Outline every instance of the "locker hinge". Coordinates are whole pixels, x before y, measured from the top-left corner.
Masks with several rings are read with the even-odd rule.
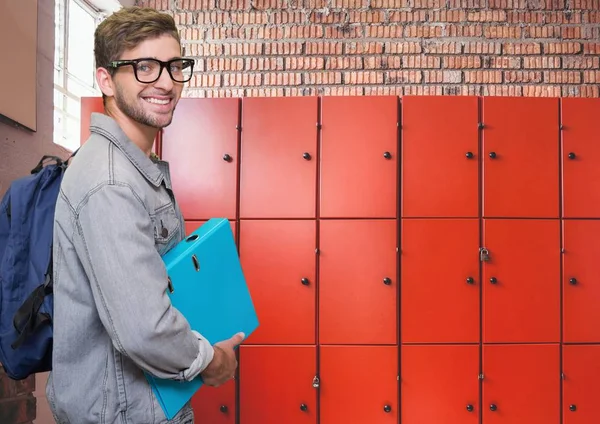
[[[482,372],[480,375],[479,373],[478,379],[480,380],[484,380],[484,375]]]
[[[313,379],[312,384],[313,388],[317,389],[318,388],[320,387],[320,381],[317,375]]]
[[[479,249],[480,261],[489,261],[490,257],[489,256],[489,251],[485,248],[483,247]]]

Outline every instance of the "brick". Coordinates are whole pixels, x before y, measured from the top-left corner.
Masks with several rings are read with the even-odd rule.
[[[349,84],[383,84],[384,80],[384,76],[383,72],[373,71],[355,71],[351,72],[344,72],[344,83]]]
[[[302,84],[302,77],[301,73],[290,73],[287,72],[283,73],[266,73],[264,76],[264,85],[282,85],[286,86],[293,85],[298,85]]]
[[[334,38],[339,38],[343,39],[350,38],[364,38],[364,33],[363,26],[359,24],[349,24],[348,23],[339,25],[329,26],[325,26],[325,38],[329,39]]]
[[[462,75],[461,71],[427,71],[423,71],[423,79],[425,83],[462,83]]]
[[[479,70],[477,71],[464,71],[465,83],[483,83],[487,84],[492,83],[502,83],[502,71],[485,71]]]
[[[600,58],[597,56],[593,57],[579,56],[564,56],[562,60],[563,69],[596,69],[600,68]]]
[[[300,11],[292,10],[276,10],[270,12],[268,20],[269,24],[277,25],[286,24],[304,24],[308,23],[306,16],[306,14]]]
[[[562,27],[561,30],[561,37],[564,39],[578,39],[582,38],[582,34],[581,27]]]
[[[412,7],[411,4],[412,0],[371,0],[371,6],[372,8],[395,9],[399,8]]]
[[[523,86],[523,96],[528,97],[559,97],[561,94],[561,87],[557,86],[551,86],[545,85],[541,86],[537,85],[538,86]]]
[[[528,69],[540,69],[549,68],[553,69],[561,67],[560,62],[560,57],[532,57],[528,56],[523,58],[523,68]]]
[[[277,70],[284,70],[284,59],[275,57],[255,57],[251,58],[245,58],[245,65],[243,69],[247,71],[254,71]]]
[[[533,25],[525,28],[525,38],[557,38],[561,37],[561,26],[555,26],[547,25],[539,26]]]
[[[495,85],[486,85],[482,87],[480,95],[485,96],[522,96],[523,87],[519,86]]]
[[[446,26],[445,35],[449,37],[483,37],[483,26],[480,24],[463,25],[455,24],[451,24]]]
[[[404,31],[404,27],[396,24],[390,25],[369,25],[364,29],[366,38],[382,38],[391,39],[402,38]]]
[[[379,86],[377,87],[364,87],[364,95],[369,96],[401,96],[403,93],[403,86]]]
[[[221,87],[221,74],[201,74],[199,75],[195,75],[190,82],[191,87]]]
[[[514,24],[538,24],[547,23],[545,18],[543,12],[535,12],[527,11],[527,12],[515,10],[509,10],[507,13],[507,22]]]
[[[415,83],[420,84],[422,81],[422,71],[409,71],[395,70],[393,71],[388,71],[384,73],[385,80],[385,84],[398,84]]]
[[[360,9],[365,8],[369,6],[369,1],[367,0],[332,0],[331,3],[331,7],[336,8],[353,8]]]
[[[356,56],[349,57],[330,57],[326,58],[325,69],[338,69],[342,70],[353,69],[363,69],[363,58]],[[365,58],[364,61],[368,61]]]
[[[355,96],[364,95],[364,88],[357,86],[346,86],[342,87],[325,87],[319,88],[317,93],[320,95],[333,96]]]
[[[248,9],[250,5],[251,0],[215,0],[216,8],[224,10],[233,10]],[[266,2],[262,0],[252,0],[253,6],[258,9],[261,9],[260,5]]]
[[[305,47],[305,53],[309,55],[342,55],[342,47],[344,45],[340,42],[331,42],[321,41],[319,42],[306,42]]]
[[[248,67],[248,65],[244,66],[244,59],[240,58],[220,57],[216,58],[206,58],[206,65],[204,71],[212,72],[229,71],[241,71],[245,69],[253,69]],[[250,59],[246,59],[246,64]],[[251,60],[257,60],[256,58]]]
[[[468,42],[464,43],[464,54],[501,54],[502,44],[497,42],[481,42]]]
[[[504,71],[504,83],[541,83],[543,79],[543,75],[541,71]]]
[[[245,56],[262,55],[264,51],[264,54],[271,54],[264,50],[263,50],[265,46],[264,44],[256,43],[229,43],[222,45],[215,45],[224,49],[223,53],[227,56]],[[215,53],[215,55],[222,54],[220,53]],[[278,54],[284,54],[282,52]]]
[[[348,17],[350,23],[380,23],[385,21],[385,15],[383,11],[378,10],[358,11],[354,10],[349,12]]]
[[[600,43],[584,43],[583,46],[583,53],[587,55],[588,54],[600,54]]]
[[[319,70],[324,69],[325,59],[322,57],[310,57],[303,56],[299,57],[285,57],[285,70]]]
[[[578,54],[582,52],[582,44],[578,42],[557,42],[553,43],[549,43],[543,44],[543,50],[544,54],[557,54],[561,55],[568,54]]]
[[[298,42],[270,42],[264,44],[264,55],[296,55],[302,53],[302,44]]]
[[[577,71],[544,71],[544,82],[552,84],[577,84],[581,83],[581,72]]]
[[[443,7],[442,6],[443,3],[445,6],[445,0],[413,0],[412,3],[412,7],[417,8],[421,8],[430,9]]]
[[[384,45],[384,49],[385,53],[390,54],[417,54],[422,53],[422,49],[420,44],[416,42],[406,42],[399,41],[395,42],[386,42]]]
[[[520,26],[500,26],[495,25],[491,26],[487,26],[484,28],[483,35],[487,38],[517,39],[522,38],[522,30]]]
[[[402,62],[401,57],[397,56],[376,56],[372,57],[368,57],[364,58],[364,65],[365,69],[397,69],[402,68]]]
[[[597,71],[584,71],[583,74],[583,82],[586,83],[600,83],[600,71],[595,70]]]
[[[507,21],[507,16],[506,11],[502,10],[489,10],[485,11],[469,11],[467,15],[467,21],[474,22],[503,22]]]
[[[510,55],[522,55],[537,54],[541,54],[541,44],[533,42],[526,43],[511,42],[502,44],[503,53]]]
[[[305,73],[304,76],[304,82],[308,84],[314,85],[321,84],[342,84],[342,72],[326,71],[327,72]]]
[[[282,37],[270,37],[273,38],[300,39],[323,38],[324,35],[323,26],[317,25],[300,25],[288,27],[289,26],[283,27],[283,33]]]
[[[423,49],[424,53],[429,54],[460,54],[462,50],[462,43],[454,42],[432,41],[423,41]]]
[[[404,87],[404,96],[413,95],[443,95],[443,86],[425,85],[419,85],[417,86],[413,85],[409,85]]]
[[[427,21],[427,15],[426,11],[422,10],[407,11],[405,10],[397,10],[395,11],[390,11],[389,14],[388,22],[394,23],[399,22],[423,22]]]
[[[442,68],[447,69],[474,69],[481,68],[482,64],[481,57],[477,56],[446,56],[448,57],[443,57]]]
[[[262,74],[252,73],[254,74],[246,73],[238,73],[234,74],[222,74],[223,82],[223,87],[240,86],[244,87],[253,86],[258,86],[262,85]]]
[[[429,12],[429,22],[463,22],[467,20],[467,12],[464,10],[433,10]]]
[[[379,54],[383,53],[384,43],[380,42],[367,42],[365,43],[352,42],[344,44],[344,54]]]
[[[583,17],[582,21],[585,23],[589,23],[600,24],[600,11],[596,10],[596,11],[587,10],[583,12]]]
[[[438,25],[439,26],[414,25],[407,25],[404,32],[404,36],[408,38],[423,38],[442,37],[443,33],[443,27]]]
[[[489,68],[496,69],[500,68],[507,69],[517,69],[521,67],[521,57],[503,56],[492,56],[490,57],[483,57],[483,68]]]
[[[339,11],[331,12],[330,9],[326,9],[323,11],[319,10],[310,12],[309,15],[309,22],[315,24],[338,24],[347,22],[348,18],[347,12],[343,11]]]
[[[440,57],[424,56],[402,56],[402,62],[404,68],[440,68],[441,62]]]

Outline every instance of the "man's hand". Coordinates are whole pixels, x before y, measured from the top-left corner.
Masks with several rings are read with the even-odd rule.
[[[242,342],[245,336],[243,333],[238,333],[230,339],[216,343],[213,347],[214,349],[214,356],[211,362],[201,374],[202,379],[206,385],[218,387],[234,377],[236,368],[238,364],[235,355],[234,348]]]

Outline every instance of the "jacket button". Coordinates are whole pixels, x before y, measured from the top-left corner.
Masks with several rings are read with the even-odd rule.
[[[163,227],[161,231],[161,234],[163,238],[166,238],[167,237],[169,233],[166,227]]]

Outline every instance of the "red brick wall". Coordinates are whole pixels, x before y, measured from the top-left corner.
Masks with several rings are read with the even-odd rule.
[[[569,96],[600,97],[600,0],[137,0],[137,4],[154,7],[172,14],[181,28],[187,55],[198,57],[198,71],[186,95],[203,97],[256,96],[418,94],[541,96]]]

